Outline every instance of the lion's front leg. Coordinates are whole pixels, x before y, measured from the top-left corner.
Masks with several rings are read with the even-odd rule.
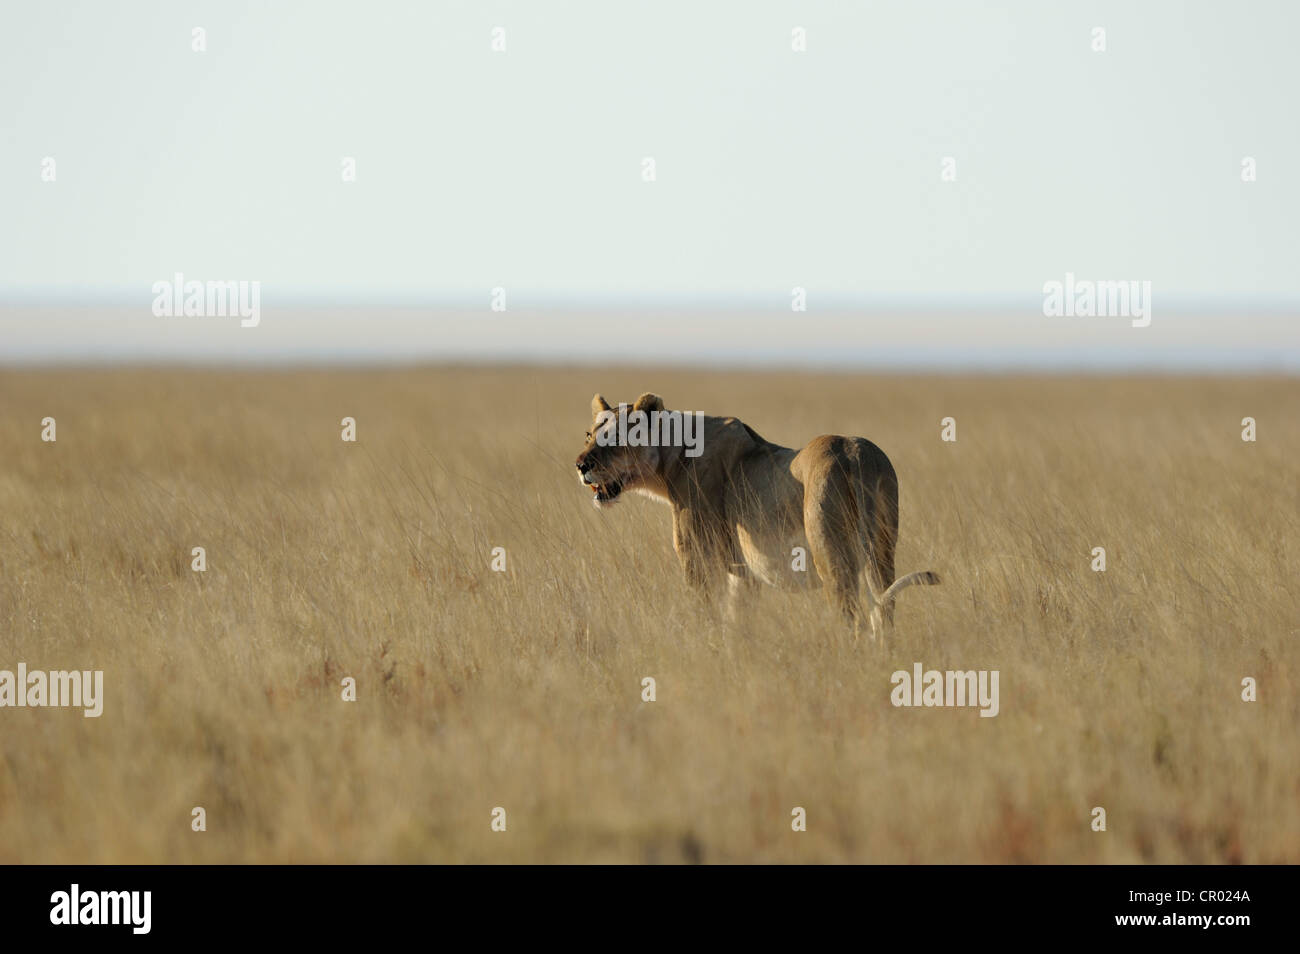
[[[673,542],[688,585],[703,598],[711,601],[719,579],[727,569],[727,551],[725,545],[725,530],[719,522],[690,509],[683,508],[674,513]]]
[[[727,588],[725,604],[725,618],[728,623],[734,625],[740,623],[746,606],[753,596],[756,588],[756,582],[745,566],[741,564],[730,569],[727,575]]]
[[[707,595],[710,589],[710,579],[711,575],[706,553],[697,535],[691,527],[689,518],[678,516],[674,518],[673,537],[674,549],[678,556],[686,581],[691,588],[701,595]]]

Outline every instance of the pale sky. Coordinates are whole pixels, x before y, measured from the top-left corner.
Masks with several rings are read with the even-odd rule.
[[[412,306],[359,345],[425,354],[589,349],[599,316],[653,308],[670,322],[718,336],[709,314],[772,312],[754,352],[787,354],[790,323],[860,344],[938,350],[1015,355],[1039,345],[1037,362],[1128,348],[1124,355],[1235,352],[1248,364],[1296,366],[1300,284],[1299,4],[1292,2],[792,2],[547,2],[51,2],[9,5],[0,37],[0,306],[0,360],[91,353],[98,335],[139,356],[200,358],[319,351],[349,356],[347,331],[298,335],[302,305]],[[1043,332],[1042,284],[1065,276],[1152,282],[1154,323],[1121,338],[1105,324]],[[151,315],[151,285],[182,271],[187,279],[260,281],[262,321],[223,352],[211,329]],[[59,325],[47,308],[114,305],[80,325]],[[960,317],[899,332],[898,313]],[[519,313],[583,314],[578,322],[527,322]],[[789,315],[792,287],[807,288],[808,314]],[[506,288],[509,318],[488,309],[493,287]],[[356,159],[356,182],[341,181],[342,158]],[[806,29],[806,53],[791,50],[794,27]],[[192,28],[206,30],[206,53],[192,50]],[[1243,158],[1254,159],[1258,180],[1242,182]],[[941,180],[943,158],[955,159],[956,181]],[[504,28],[506,52],[493,52],[493,28]],[[41,180],[46,157],[55,159],[56,181]],[[656,181],[643,181],[644,158],[654,158]],[[1095,27],[1105,29],[1105,52],[1093,51]]]

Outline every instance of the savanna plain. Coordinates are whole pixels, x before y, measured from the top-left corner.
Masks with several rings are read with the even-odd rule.
[[[9,369],[0,371],[0,668],[104,670],[103,715],[86,719],[78,709],[0,708],[0,861],[32,863],[333,862],[835,862],[1300,863],[1300,716],[1297,585],[1300,568],[1300,381],[1284,377],[961,377],[603,368],[414,367],[388,370]],[[684,589],[664,505],[634,495],[598,512],[574,471],[595,391],[616,402],[653,390],[672,408],[738,416],[767,439],[793,447],[826,432],[868,437],[892,458],[902,489],[898,574],[932,568],[944,582],[901,594],[894,631],[881,643],[852,637],[820,595],[761,591],[734,625]],[[894,708],[890,675],[920,662],[927,669],[1000,671],[999,715],[981,719],[976,708]],[[957,441],[940,440],[942,418],[955,418]],[[40,440],[44,417],[56,418],[56,442]],[[341,440],[343,417],[356,419],[356,442]],[[1256,419],[1257,441],[1242,441],[1244,417]],[[792,831],[793,808],[806,810],[807,831]],[[191,830],[192,809],[202,806],[207,830]],[[193,548],[204,547],[207,570],[192,570]],[[1093,831],[1093,808],[1106,809],[1106,831]],[[496,807],[506,809],[506,832],[490,827]],[[655,701],[642,701],[643,678],[655,679]],[[1245,678],[1256,680],[1257,700],[1242,701]]]

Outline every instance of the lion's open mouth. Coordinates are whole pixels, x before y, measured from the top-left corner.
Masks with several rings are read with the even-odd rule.
[[[622,489],[621,483],[617,481],[610,481],[605,483],[590,483],[589,485],[593,492],[595,501],[601,503],[610,502],[618,498]]]

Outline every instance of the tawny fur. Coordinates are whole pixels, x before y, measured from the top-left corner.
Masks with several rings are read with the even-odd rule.
[[[937,574],[922,570],[894,580],[894,554],[898,536],[898,481],[885,452],[863,437],[819,436],[798,450],[771,443],[734,417],[704,417],[702,455],[691,458],[682,447],[603,446],[596,439],[597,422],[612,409],[600,394],[592,400],[592,429],[577,462],[580,480],[594,490],[598,507],[612,503],[631,489],[666,502],[672,509],[674,547],[689,583],[709,593],[725,574],[732,603],[752,581],[790,588],[823,586],[832,602],[857,633],[864,615],[860,594],[866,595],[873,640],[892,624],[895,597],[908,586],[939,584]],[[635,411],[663,411],[660,397],[647,392],[630,408]],[[803,547],[813,562],[806,573],[796,570],[795,547]]]

